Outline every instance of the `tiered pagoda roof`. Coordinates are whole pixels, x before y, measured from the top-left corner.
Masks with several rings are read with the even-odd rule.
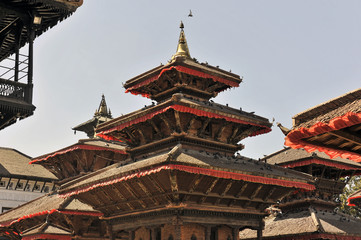
[[[178,230],[180,225],[189,226],[216,224],[220,226],[231,225],[236,233],[241,226],[245,226],[260,230],[265,208],[296,189],[313,190],[312,179],[307,175],[287,170],[247,158],[234,156],[237,151],[244,147],[238,142],[247,137],[269,132],[271,125],[267,119],[244,111],[215,103],[208,100],[221,91],[238,85],[241,81],[240,76],[203,64],[199,64],[195,59],[191,59],[182,25],[177,51],[168,65],[156,68],[126,82],[124,86],[128,92],[149,97],[157,102],[132,113],[113,119],[98,126],[96,130],[97,136],[112,142],[121,141],[127,145],[126,151],[131,161],[123,161],[70,181],[59,189],[60,197],[68,197],[73,196],[93,206],[104,213],[103,219],[110,221],[114,234],[124,231],[131,233],[132,229],[140,227],[163,226],[172,222]],[[152,230],[152,235],[159,230]]]
[[[293,129],[287,134],[285,144],[293,148],[304,148],[309,152],[317,150],[324,152],[333,158],[338,157],[347,158],[361,163],[361,89],[357,89],[348,93],[300,113],[293,117]]]
[[[287,148],[263,158],[269,163],[311,174],[315,179],[316,190],[308,192],[301,191],[297,191],[293,194],[286,197],[278,204],[280,211],[271,214],[265,221],[265,227],[263,234],[263,239],[352,239],[354,240],[361,239],[361,220],[339,212],[335,208],[339,205],[337,199],[347,182],[343,181],[341,177],[357,175],[361,175],[361,164],[352,161],[347,159],[337,158],[332,159],[324,153],[316,151],[312,153],[309,153],[303,149],[297,149]],[[249,230],[245,230],[240,233],[241,239],[256,239],[256,233]]]

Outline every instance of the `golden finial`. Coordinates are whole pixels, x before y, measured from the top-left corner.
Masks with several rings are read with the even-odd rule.
[[[173,60],[177,57],[181,56],[182,57],[191,58],[187,44],[185,36],[184,29],[183,31],[184,25],[182,21],[181,20],[180,26],[181,30],[179,38],[179,40],[176,53],[172,56],[172,60]]]

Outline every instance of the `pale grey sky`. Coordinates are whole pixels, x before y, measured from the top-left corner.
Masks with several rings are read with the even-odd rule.
[[[214,101],[256,113],[271,120],[273,117],[287,127],[291,127],[292,116],[308,108],[357,88],[361,87],[361,1],[318,0],[280,1],[259,0],[199,1],[154,1],[144,0],[130,1],[108,0],[104,1],[84,0],[83,6],[72,16],[35,40],[34,104],[37,108],[32,116],[0,131],[0,146],[14,148],[33,157],[52,152],[75,143],[86,135],[82,133],[74,134],[71,128],[91,118],[104,93],[114,117],[137,110],[146,104],[150,104],[150,100],[124,93],[122,83],[135,76],[168,61],[176,50],[180,19],[184,22],[186,36],[191,55],[199,60],[243,76],[244,81],[239,88],[221,93]],[[283,135],[276,126],[271,133],[250,138],[241,142],[247,146],[240,154],[251,157],[258,158],[281,149],[283,145]],[[194,18],[187,18],[190,8]]]

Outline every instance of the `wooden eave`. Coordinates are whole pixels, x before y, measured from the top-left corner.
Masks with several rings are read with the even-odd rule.
[[[156,105],[145,106],[143,109],[133,112],[111,120],[105,123],[99,125],[96,130],[97,133],[108,130],[117,126],[141,117],[146,115],[176,104],[214,113],[235,118],[241,120],[265,126],[266,127],[270,127],[273,125],[265,118],[261,117],[254,114],[222,105],[206,101],[201,101],[184,97],[182,94],[175,94],[171,99]]]
[[[48,222],[56,224],[61,228],[66,228],[73,229],[76,235],[85,230],[87,230],[93,221],[97,221],[102,214],[98,211],[95,211],[92,207],[72,198],[59,198],[56,193],[51,193],[26,203],[25,204],[12,209],[0,215],[0,231],[4,229],[8,229],[19,234],[25,232],[32,234],[37,227]]]
[[[21,120],[28,117],[32,115],[36,107],[30,103],[27,102],[22,100],[8,97],[4,97],[0,96],[0,113],[4,113],[1,119],[0,120],[0,130],[14,123],[19,119]],[[27,84],[19,83],[18,82],[15,84],[24,86]],[[7,81],[5,80],[0,79],[0,83],[2,81]]]
[[[110,165],[116,162],[124,161],[128,156],[123,145],[98,139],[91,139],[87,140],[81,140],[77,143],[61,150],[35,158],[30,163],[39,164],[46,168],[60,179],[62,183],[70,180],[80,175],[84,175],[85,173],[95,171]]]
[[[239,75],[234,74],[207,64],[200,64],[192,60],[187,59],[183,58],[177,58],[177,61],[174,61],[165,65],[161,65],[148,71],[133,78],[125,82],[123,86],[127,89],[141,83],[145,80],[154,77],[158,76],[162,71],[162,70],[177,66],[181,66],[208,74],[214,76],[226,79],[235,83],[238,84],[242,82],[242,79],[240,79]]]
[[[166,154],[157,156],[150,156],[146,159],[124,165],[118,164],[80,178],[64,186],[59,190],[61,197],[73,195],[108,215],[120,211],[124,213],[129,212],[149,209],[150,206],[163,207],[180,200],[207,204],[234,205],[245,204],[245,208],[263,208],[270,203],[279,199],[284,194],[290,193],[293,188],[285,188],[276,184],[272,185],[272,181],[280,181],[274,179],[283,179],[289,181],[313,181],[306,175],[275,166],[261,165],[256,161],[237,159],[231,160],[227,158],[212,160],[214,156],[209,156],[205,153],[199,153],[189,150],[182,151],[177,147]],[[260,175],[256,179],[268,176],[271,185],[252,182],[235,180],[204,174],[195,174],[187,171],[167,170],[172,164],[188,166],[192,169],[205,169],[201,171],[222,171],[232,174],[240,173],[253,175]],[[195,154],[195,157],[187,157],[188,154]],[[204,166],[206,159],[211,162]],[[196,160],[203,155],[203,160]],[[244,169],[249,169],[247,174]]]
[[[25,0],[21,1],[15,0],[2,0],[0,6],[3,11],[3,16],[0,16],[0,42],[2,42],[1,47],[0,61],[15,53],[16,40],[13,36],[13,32],[17,29],[19,24],[15,24],[19,19],[25,27],[21,30],[20,47],[24,46],[25,44],[29,42],[29,27],[32,22],[32,18],[31,14],[42,17],[42,23],[37,28],[35,34],[39,36],[47,30],[66,18],[72,14],[78,7],[82,5],[82,0],[77,1],[77,0],[68,1],[64,0],[33,0],[35,1]]]
[[[340,97],[335,98],[328,101],[320,104],[314,107],[308,109],[300,113],[299,113],[293,117],[294,124],[293,128],[300,127],[300,124],[308,124],[306,125],[301,125],[304,127],[310,126],[314,124],[310,123],[306,123],[313,120],[321,115],[329,114],[331,112],[345,107],[345,105],[361,99],[361,88],[359,88],[340,96]],[[342,115],[342,114],[347,112],[341,110],[341,113],[336,113],[336,116]],[[331,117],[332,119],[335,115]],[[349,111],[348,109],[345,111]]]

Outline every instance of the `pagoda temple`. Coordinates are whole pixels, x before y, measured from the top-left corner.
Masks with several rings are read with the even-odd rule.
[[[200,239],[211,240],[222,239],[239,240],[239,229],[250,228],[256,230],[258,239],[261,239],[264,226],[265,209],[295,191],[311,191],[315,189],[312,177],[306,174],[244,157],[236,153],[244,147],[240,142],[244,138],[261,134],[271,131],[271,123],[266,119],[249,112],[216,103],[210,99],[226,89],[239,86],[241,78],[237,75],[191,58],[182,24],[176,53],[172,57],[168,64],[157,67],[127,81],[124,85],[126,92],[147,97],[153,100],[152,104],[134,112],[107,121],[97,126],[95,130],[96,138],[81,140],[76,144],[52,153],[35,158],[31,163],[43,165],[61,180],[58,190],[47,197],[53,197],[59,201],[76,201],[83,206],[65,209],[66,204],[57,206],[47,206],[32,209],[30,204],[25,216],[21,216],[21,211],[16,209],[0,216],[0,227],[11,233],[12,237],[26,233],[30,236],[42,236],[52,229],[55,236],[57,230],[66,239],[92,239],[163,240]]]
[[[361,239],[361,220],[335,210],[339,205],[338,198],[347,183],[347,179],[353,176],[361,174],[361,164],[352,161],[347,159],[338,158],[332,159],[324,153],[317,151],[309,153],[303,149],[298,149],[286,148],[262,159],[271,164],[275,164],[286,168],[290,168],[298,171],[310,174],[315,178],[315,182],[316,190],[306,192],[301,190],[297,191],[283,199],[277,206],[280,210],[267,217],[265,221],[265,228],[263,234],[263,239],[290,239],[294,240],[301,239],[335,239],[356,240]],[[245,230],[240,233],[241,239],[256,239],[255,233],[249,230]]]

